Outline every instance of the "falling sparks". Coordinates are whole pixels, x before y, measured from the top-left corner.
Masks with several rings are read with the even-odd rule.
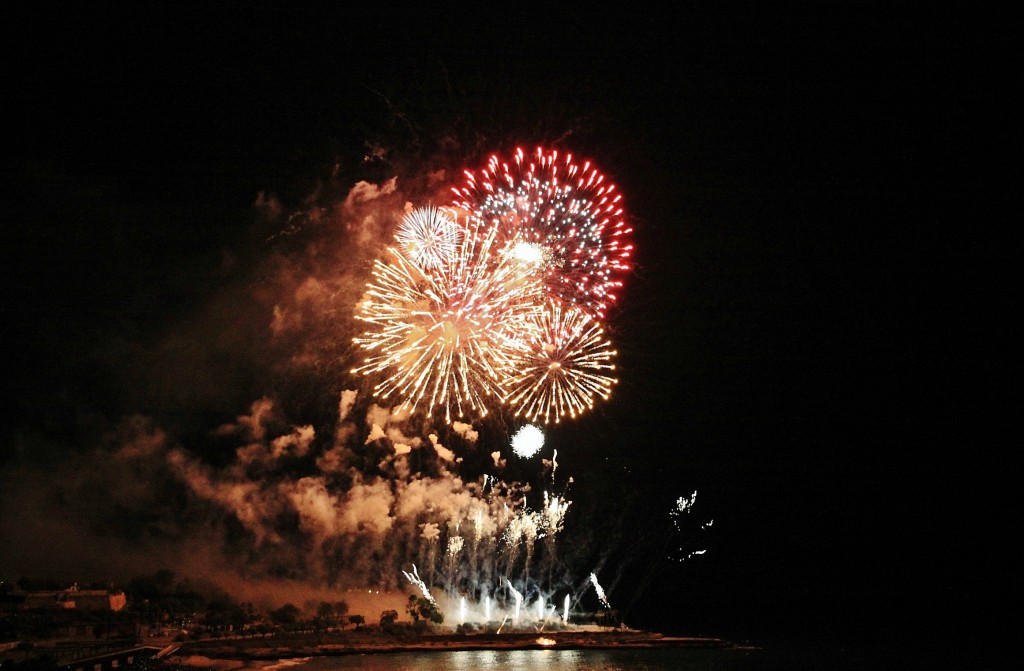
[[[553,496],[549,498],[548,492],[544,491],[544,508],[542,509],[541,520],[542,527],[544,531],[544,535],[548,537],[554,537],[562,530],[565,516],[571,502],[567,501],[559,496]]]
[[[449,538],[447,549],[447,554],[452,557],[456,556],[462,551],[464,544],[464,538],[460,536],[453,536]]]
[[[692,495],[688,497],[682,496],[677,499],[674,506],[670,512],[674,528],[677,535],[682,535],[684,531],[683,526],[683,522],[688,516],[692,510],[697,498],[697,491],[695,490]],[[695,556],[699,556],[705,554],[707,550],[702,549],[684,552],[682,548],[678,548],[679,555],[673,558],[681,563]],[[700,525],[699,530],[702,531],[710,528],[713,524],[713,520],[709,520]]]

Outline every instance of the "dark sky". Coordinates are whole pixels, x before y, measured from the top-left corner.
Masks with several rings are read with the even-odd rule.
[[[294,11],[285,3],[242,3],[209,11],[59,7],[5,30],[4,107],[16,114],[6,122],[3,329],[6,415],[0,469],[27,462],[57,465],[118,417],[145,413],[185,433],[244,413],[259,394],[283,392],[265,367],[253,370],[248,307],[230,303],[232,282],[260,283],[254,266],[271,231],[253,212],[259,193],[275,194],[288,210],[299,210],[333,167],[350,183],[408,173],[442,156],[454,166],[477,165],[486,152],[547,142],[593,158],[620,185],[635,227],[636,267],[608,324],[622,356],[619,390],[593,417],[556,431],[566,469],[578,474],[577,506],[600,520],[619,506],[655,525],[677,496],[699,490],[700,514],[716,521],[707,556],[670,566],[650,584],[636,612],[674,613],[687,627],[747,635],[841,637],[838,630],[929,636],[936,619],[977,618],[989,558],[963,559],[979,539],[969,501],[987,469],[1012,405],[998,390],[1014,371],[1001,354],[1009,339],[981,286],[999,278],[1020,238],[1003,238],[1006,223],[987,209],[1009,199],[986,162],[1009,115],[1000,94],[1020,78],[1003,73],[1004,44],[979,16],[894,12],[868,2],[823,10],[814,2],[755,9],[730,3],[684,4],[669,12],[533,10],[517,5],[463,12],[387,9]],[[391,163],[368,167],[360,159],[374,147],[386,147]],[[336,396],[339,387],[302,392]]]

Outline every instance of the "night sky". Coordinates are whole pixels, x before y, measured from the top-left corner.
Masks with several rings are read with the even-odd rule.
[[[726,3],[687,4],[667,14],[630,10],[532,10],[517,4],[467,12],[364,8],[296,12],[285,3],[264,2],[201,11],[60,7],[5,28],[4,107],[9,110],[4,151],[3,405],[0,577],[115,572],[133,563],[33,550],[28,539],[49,537],[58,521],[76,547],[145,546],[153,535],[173,540],[194,510],[171,495],[144,520],[121,495],[83,494],[106,489],[97,450],[114,442],[126,419],[144,417],[211,465],[220,458],[210,430],[243,414],[263,395],[281,400],[294,423],[329,424],[347,369],[330,361],[300,375],[280,363],[299,350],[344,357],[325,320],[284,345],[264,339],[278,285],[270,286],[288,214],[341,202],[355,182],[415,184],[431,169],[478,168],[489,153],[545,145],[591,159],[620,186],[635,233],[635,267],[607,326],[619,350],[620,382],[611,401],[549,433],[564,473],[574,476],[574,523],[610,540],[604,576],[624,567],[611,597],[639,627],[757,640],[847,642],[861,635],[932,642],[962,621],[986,621],[981,596],[993,561],[979,548],[980,485],[996,451],[1012,445],[1000,432],[1017,406],[998,390],[1015,372],[1001,353],[1009,335],[981,286],[999,277],[1020,239],[1002,238],[1006,221],[988,212],[1010,193],[993,189],[985,154],[999,147],[998,125],[1010,119],[1000,92],[1009,84],[997,66],[1004,48],[975,17],[883,11],[870,2],[823,10],[809,2],[756,10]],[[652,561],[675,500],[698,490],[693,517],[715,520],[711,531],[686,540],[708,553],[681,563]],[[172,486],[145,468],[117,476],[161,488]]]

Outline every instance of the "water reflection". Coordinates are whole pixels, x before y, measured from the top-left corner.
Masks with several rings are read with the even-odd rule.
[[[672,649],[655,649],[491,650],[419,652],[359,655],[309,658],[288,666],[288,671],[428,671],[439,670],[462,671],[565,671],[581,669],[600,669],[604,671],[728,671],[756,668],[756,654],[749,651],[687,649],[676,648]],[[278,663],[248,667],[269,671],[286,668]]]

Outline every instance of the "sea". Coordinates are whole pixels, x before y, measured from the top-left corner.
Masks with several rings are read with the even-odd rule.
[[[762,651],[754,649],[705,649],[665,648],[589,649],[435,651],[316,657],[249,664],[246,668],[264,671],[417,671],[440,670],[463,671],[558,671],[581,670],[620,671],[737,671],[771,668],[763,666]]]

